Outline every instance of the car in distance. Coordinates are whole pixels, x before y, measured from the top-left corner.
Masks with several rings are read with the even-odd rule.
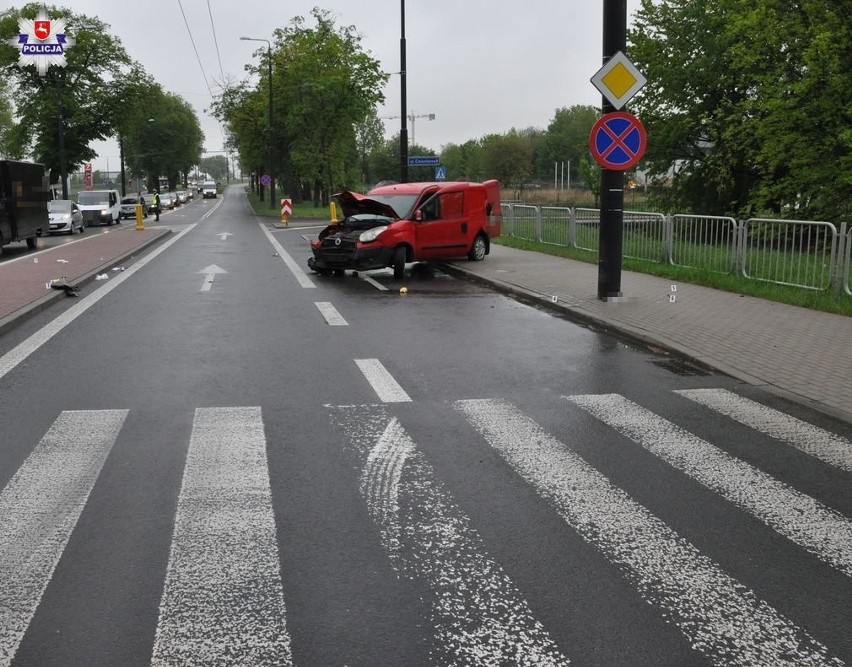
[[[136,214],[136,204],[142,205],[143,209],[143,217],[148,217],[148,208],[146,204],[144,196],[138,195],[129,195],[121,198],[121,219],[128,218],[128,219],[135,218]]]
[[[501,229],[500,187],[497,180],[482,182],[433,182],[394,184],[374,188],[364,195],[354,192],[345,192],[335,195],[345,218],[328,226],[311,243],[313,256],[308,260],[308,267],[321,274],[334,273],[340,276],[346,269],[368,270],[392,267],[395,279],[403,278],[405,264],[409,262],[435,260],[466,256],[472,261],[482,260],[490,251],[491,239],[499,236]]]
[[[70,200],[57,199],[48,202],[49,227],[48,234],[59,233],[67,233],[73,235],[77,228],[82,233],[86,232],[82,214],[77,203]]]
[[[218,193],[217,186],[216,182],[212,180],[207,180],[203,182],[201,191],[203,198],[217,198]]]

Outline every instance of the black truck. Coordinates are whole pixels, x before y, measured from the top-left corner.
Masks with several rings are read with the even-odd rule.
[[[34,163],[5,160],[0,160],[0,254],[4,245],[14,242],[25,241],[30,249],[36,248],[38,236],[44,231],[49,230],[49,218],[47,205],[51,196],[43,165]]]

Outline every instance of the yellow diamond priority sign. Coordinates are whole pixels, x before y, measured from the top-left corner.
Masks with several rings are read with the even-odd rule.
[[[615,109],[619,110],[644,86],[647,81],[645,77],[632,63],[623,52],[619,51],[609,59],[605,65],[592,77],[591,81],[596,88],[610,103]]]

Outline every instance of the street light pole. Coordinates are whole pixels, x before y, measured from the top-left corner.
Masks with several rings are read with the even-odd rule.
[[[272,58],[271,43],[269,40],[261,38],[252,38],[244,36],[239,39],[245,41],[258,41],[265,42],[268,47],[268,119],[267,142],[267,172],[270,177],[269,196],[270,209],[275,209],[275,179],[272,167],[272,139],[273,117],[273,100],[272,77]]]
[[[404,183],[408,182],[408,154],[407,103],[406,70],[406,51],[405,28],[405,0],[401,0],[401,28],[400,51],[401,99],[401,119],[400,142],[400,181]]]

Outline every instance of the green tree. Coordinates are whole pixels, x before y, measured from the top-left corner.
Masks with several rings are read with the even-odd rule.
[[[31,153],[49,169],[51,183],[58,182],[60,174],[59,133],[63,131],[66,167],[69,172],[97,155],[90,146],[93,141],[106,139],[115,134],[120,116],[121,83],[131,72],[132,63],[119,38],[111,34],[108,26],[99,20],[60,7],[31,3],[17,9],[8,9],[0,13],[0,78],[9,84],[16,103],[15,114],[21,121],[13,127],[8,138],[11,153],[18,155]],[[66,18],[68,31],[76,43],[66,51],[67,67],[50,67],[45,76],[40,76],[33,66],[18,67],[18,50],[9,44],[9,39],[18,34],[18,18],[34,19],[42,8],[53,18]]]
[[[273,89],[277,91],[275,117],[283,120],[283,127],[276,123],[273,136],[277,156],[283,152],[287,153],[294,177],[311,185],[315,205],[327,205],[330,191],[335,185],[350,181],[358,166],[348,160],[357,159],[355,128],[370,116],[384,99],[381,91],[388,77],[376,59],[363,50],[360,37],[353,26],[337,26],[330,12],[316,8],[310,13],[315,25],[310,28],[303,17],[295,17],[288,27],[274,31],[275,43]]]
[[[203,146],[203,136],[197,116],[193,108],[179,96],[163,92],[156,84],[147,92],[151,117],[147,113],[137,114],[130,119],[127,126],[127,139],[125,143],[126,161],[136,173],[146,175],[149,189],[156,187],[160,176],[167,177],[170,189],[175,189],[181,178],[185,179],[192,166],[198,164]]]
[[[589,135],[594,124],[600,115],[600,111],[594,107],[586,105],[576,105],[569,107],[563,107],[556,110],[554,117],[549,123],[544,140],[544,146],[541,152],[545,173],[552,173],[554,163],[568,162],[569,180],[574,180],[580,173],[580,161],[589,155]]]
[[[244,82],[225,89],[214,101],[211,107],[211,113],[223,123],[226,128],[228,145],[234,148],[238,154],[242,170],[257,175],[263,173],[267,158],[267,110],[268,96],[262,89],[250,87]],[[295,197],[296,193],[290,192]]]
[[[5,86],[0,83],[0,158],[4,157],[7,158],[16,159],[21,156],[14,152],[11,145],[11,136],[14,130],[16,124],[14,120],[12,104]]]
[[[355,135],[360,167],[361,167],[360,182],[363,186],[372,183],[372,177],[370,165],[370,155],[384,144],[384,123],[377,115],[374,108],[363,121],[355,125]]]
[[[514,187],[519,193],[523,191],[524,185],[529,179],[533,171],[534,146],[529,140],[513,129],[507,134],[501,136],[497,135],[484,138],[483,155],[484,166],[489,178],[496,178],[506,187]]]
[[[202,158],[199,163],[199,170],[210,175],[213,179],[218,181],[226,178],[228,174],[228,157],[221,155],[215,155]]]
[[[736,0],[644,0],[630,34],[630,56],[650,80],[634,104],[650,135],[645,164],[672,186],[666,188],[670,203],[704,213],[747,215],[758,213],[787,214],[815,219],[839,220],[848,215],[848,191],[852,178],[852,83],[848,74],[852,65],[852,20],[849,3],[835,3],[828,0],[756,0],[747,4]]]

